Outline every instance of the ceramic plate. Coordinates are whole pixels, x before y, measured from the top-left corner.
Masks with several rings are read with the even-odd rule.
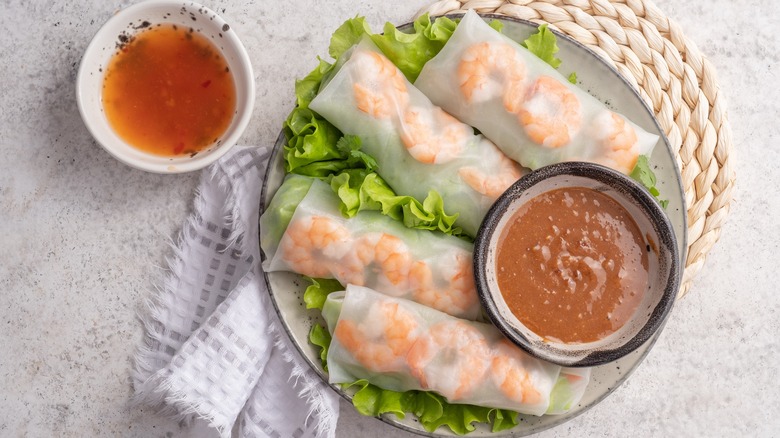
[[[560,50],[557,55],[563,61],[559,71],[565,76],[576,71],[579,86],[599,99],[612,109],[624,115],[647,131],[659,135],[659,144],[655,147],[650,161],[658,180],[657,186],[663,198],[669,200],[666,210],[674,229],[683,264],[686,245],[686,215],[680,176],[673,153],[651,110],[646,106],[633,88],[614,70],[584,46],[564,36],[557,35]],[[581,402],[567,414],[554,416],[548,415],[540,417],[521,415],[519,425],[510,431],[492,433],[487,425],[480,425],[469,436],[481,437],[492,436],[525,436],[561,424],[582,413],[599,402],[620,385],[641,362],[655,341],[657,335],[634,352],[614,362],[594,368],[591,381]],[[320,364],[319,349],[308,343],[308,334],[313,324],[322,322],[319,311],[306,309],[302,298],[307,282],[297,275],[283,272],[266,273],[266,282],[281,320],[294,343],[311,366],[327,381],[327,376]],[[284,178],[282,150],[285,139],[282,132],[277,140],[265,180],[261,204],[267,205]],[[505,17],[486,15],[504,22],[503,33],[516,41],[523,41],[536,30],[536,25],[525,21]],[[399,428],[427,436],[453,436],[448,428],[441,427],[433,433],[426,432],[412,414],[401,421],[391,414],[379,419]],[[335,391],[350,400],[351,395],[334,386]],[[408,24],[399,29],[411,29]]]

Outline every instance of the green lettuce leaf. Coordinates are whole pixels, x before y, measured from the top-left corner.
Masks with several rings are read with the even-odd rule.
[[[365,17],[357,17],[346,20],[334,33],[331,38],[329,49],[329,54],[333,59],[337,59],[349,49],[360,41],[364,35],[371,34],[370,28],[365,21]]]
[[[503,28],[504,26],[503,22],[502,22],[498,20],[492,20],[488,23],[491,28],[492,28],[498,32],[501,33],[503,32]]]
[[[331,335],[326,328],[318,324],[314,324],[309,334],[309,339],[310,343],[320,348],[320,357],[323,368],[327,371],[327,360],[328,350],[332,339]]]
[[[370,383],[363,378],[352,383],[342,385],[343,390],[347,390],[351,388],[356,388],[357,390],[353,395],[352,402],[358,412],[363,415],[368,416],[378,416],[385,413],[393,413],[399,418],[403,419],[407,410],[405,401],[402,393],[394,391],[384,390]]]
[[[577,77],[576,72],[572,72],[568,77],[568,81],[572,84],[577,84]]]
[[[428,432],[432,432],[442,426],[446,426],[455,433],[459,435],[464,435],[475,430],[475,423],[485,423],[492,424],[492,430],[496,432],[509,429],[517,425],[518,414],[509,410],[488,408],[464,404],[451,404],[438,394],[427,391],[412,391],[400,392],[383,389],[371,384],[366,380],[362,379],[355,382],[342,385],[343,389],[356,389],[352,401],[357,411],[363,415],[374,416],[391,413],[401,419],[405,418],[406,413],[413,413]]]
[[[372,171],[378,167],[376,160],[368,154],[365,153],[360,150],[362,143],[361,139],[357,136],[351,135],[345,135],[337,142],[336,147],[346,158],[346,168],[352,169],[361,168]]]
[[[519,414],[516,412],[504,409],[495,409],[494,414],[492,432],[498,432],[511,429],[519,424],[518,420]]]
[[[344,288],[337,280],[331,279],[317,279],[307,277],[312,284],[307,287],[304,293],[303,299],[307,309],[317,309],[322,310],[325,302],[329,294],[336,291],[344,290]]]
[[[337,165],[332,161],[343,161],[344,157],[342,152],[337,147],[338,140],[341,136],[341,132],[331,124],[307,108],[295,108],[282,126],[288,143],[284,146],[284,155],[287,171],[304,175],[321,177],[333,172],[331,168],[343,169],[344,166]]]
[[[318,57],[319,65],[301,80],[296,80],[295,90],[298,109],[306,109],[312,100],[316,97],[323,79],[334,67],[334,65],[327,62]]]
[[[431,191],[422,203],[410,196],[402,196],[396,195],[386,182],[377,174],[366,169],[349,169],[331,177],[330,182],[331,187],[341,200],[340,210],[345,217],[352,217],[360,211],[379,211],[383,214],[392,218],[403,222],[406,227],[419,229],[436,230],[449,234],[462,235],[461,227],[453,227],[458,214],[449,215],[445,212],[443,200],[437,192]]]
[[[432,432],[442,425],[446,425],[456,434],[463,435],[476,429],[473,423],[486,423],[490,422],[490,414],[493,409],[461,404],[450,404],[442,397],[435,393],[418,391],[414,399],[417,405],[414,411],[423,426],[427,431]]]
[[[524,41],[523,46],[525,47],[535,55],[556,69],[560,66],[561,60],[554,56],[559,50],[556,37],[548,28],[547,24],[543,24],[537,29],[539,30]]]
[[[629,176],[640,183],[648,189],[648,190],[658,201],[662,208],[666,208],[668,204],[668,200],[663,200],[659,199],[660,193],[656,186],[656,177],[650,166],[648,156],[640,155],[636,164]]]
[[[296,108],[290,115],[284,127],[288,141],[284,148],[284,156],[288,172],[315,177],[324,177],[348,169],[364,168],[371,170],[376,168],[377,164],[374,158],[360,150],[361,142],[358,137],[350,135],[343,136],[334,126],[309,109]]]
[[[404,74],[410,82],[414,82],[417,78],[424,65],[438,53],[449,39],[457,26],[457,22],[445,17],[441,17],[432,22],[428,14],[424,14],[416,19],[413,24],[413,32],[406,33],[399,30],[389,22],[384,25],[383,34],[372,34],[371,39],[382,51]]]

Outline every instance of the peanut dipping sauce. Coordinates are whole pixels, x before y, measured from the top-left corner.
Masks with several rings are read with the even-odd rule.
[[[141,32],[122,46],[109,63],[103,84],[102,97],[106,116],[112,128],[126,142],[139,149],[155,155],[174,157],[188,155],[193,156],[217,141],[230,125],[236,108],[236,89],[227,62],[218,49],[207,37],[192,29],[170,24],[162,24]]]
[[[528,328],[542,338],[565,343],[584,343],[603,339],[621,328],[633,315],[648,288],[648,251],[638,227],[626,210],[612,198],[595,190],[584,188],[562,188],[541,194],[520,207],[509,220],[499,240],[496,258],[496,269],[499,288],[510,310]]]

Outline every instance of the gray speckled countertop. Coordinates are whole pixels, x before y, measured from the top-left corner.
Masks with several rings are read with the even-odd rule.
[[[194,430],[137,407],[128,407],[130,359],[142,330],[135,313],[152,291],[152,283],[169,252],[168,241],[188,213],[198,174],[163,176],[138,172],[114,160],[94,142],[80,120],[75,101],[74,83],[79,60],[92,35],[113,12],[130,3],[123,0],[82,2],[9,0],[0,7],[2,93],[0,99],[0,281],[4,304],[0,308],[0,436],[104,436],[179,437],[194,435]],[[780,431],[777,373],[780,362],[780,297],[776,290],[780,228],[780,155],[779,140],[780,88],[777,75],[780,35],[775,22],[780,14],[771,0],[694,2],[679,0],[657,0],[658,7],[677,21],[717,69],[723,93],[728,101],[734,141],[734,163],[738,178],[732,210],[721,236],[688,296],[679,303],[653,351],[625,384],[589,412],[538,436],[777,436]],[[329,34],[346,18],[362,13],[376,30],[384,21],[405,22],[426,2],[394,2],[375,0],[338,0],[325,6],[309,1],[203,1],[221,12],[243,39],[253,61],[257,83],[257,104],[243,144],[271,144],[292,104],[293,80],[311,70],[316,54],[326,54]],[[338,436],[411,436],[371,418],[362,418],[343,401]]]

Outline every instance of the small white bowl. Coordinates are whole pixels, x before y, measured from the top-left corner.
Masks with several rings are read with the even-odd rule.
[[[203,168],[220,158],[236,143],[248,124],[254,106],[255,88],[253,72],[248,55],[235,32],[219,15],[204,6],[190,1],[148,0],[123,9],[110,18],[97,33],[87,48],[80,64],[76,85],[78,107],[84,123],[97,142],[118,160],[134,168],[155,173],[181,173]],[[147,153],[128,144],[115,133],[107,120],[102,101],[102,86],[107,65],[122,41],[134,34],[161,23],[173,24],[193,29],[212,41],[221,51],[226,60],[233,75],[236,92],[236,102],[235,115],[226,131],[217,141],[194,156],[166,157]]]

